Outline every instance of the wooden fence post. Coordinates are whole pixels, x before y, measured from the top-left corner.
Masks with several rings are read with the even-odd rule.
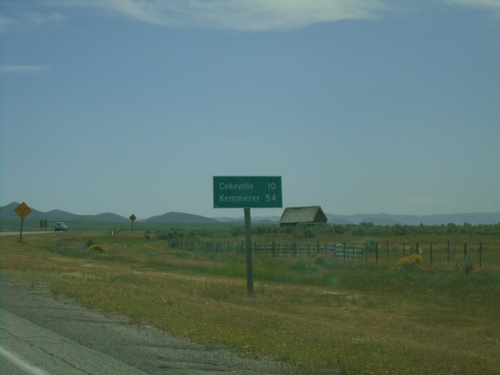
[[[482,267],[482,242],[480,242],[479,251],[479,267]]]
[[[431,242],[430,247],[430,264],[432,267],[433,261],[433,247]]]

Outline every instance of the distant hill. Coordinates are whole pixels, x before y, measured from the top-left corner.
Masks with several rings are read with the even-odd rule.
[[[500,212],[494,213],[475,213],[453,214],[427,215],[394,215],[381,213],[379,214],[358,214],[348,215],[326,214],[329,224],[348,225],[359,224],[363,222],[370,222],[376,225],[418,225],[422,224],[427,225],[437,225],[453,223],[459,225],[466,223],[474,225],[485,224],[495,224],[500,223]],[[252,223],[259,224],[275,224],[279,223],[280,217],[276,216],[260,217],[252,217]],[[237,218],[227,218],[218,218],[221,222],[240,223],[244,222],[243,217]]]
[[[77,221],[81,219],[83,215],[79,215],[70,213],[60,210],[51,210],[51,211],[44,213],[40,212],[44,217],[40,217],[39,219],[55,220],[60,221]],[[33,217],[30,213],[29,218],[32,219],[37,219],[39,218]]]
[[[339,224],[358,224],[364,222],[371,222],[377,225],[394,225],[398,224],[403,225],[439,225],[452,223],[459,225],[466,223],[474,225],[483,224],[495,224],[500,223],[500,212],[494,213],[474,213],[452,214],[422,215],[408,215],[374,214],[337,215],[331,214],[327,214],[330,223]]]
[[[19,206],[20,202],[13,202],[5,206],[1,207],[0,208],[0,218],[5,219],[18,219],[19,217],[15,211],[16,207]]]
[[[112,213],[100,213],[102,214],[92,215],[85,215],[82,219],[82,220],[89,221],[110,222],[125,222],[129,223],[131,219]]]
[[[27,216],[26,220],[40,220],[63,221],[82,221],[105,222],[129,222],[129,219],[119,215],[111,213],[105,213],[94,215],[79,215],[55,209],[47,212],[39,211],[31,207],[32,212]],[[0,219],[19,219],[19,217],[15,211],[15,208],[21,203],[13,202],[8,205],[0,207]]]
[[[144,220],[144,222],[151,223],[179,223],[177,224],[186,223],[215,223],[219,222],[218,220],[198,215],[189,214],[185,213],[174,212],[170,212],[162,215],[154,216]]]
[[[474,225],[485,224],[496,224],[500,223],[500,212],[493,212],[489,213],[474,213],[452,214],[430,215],[394,215],[381,213],[379,214],[360,214],[348,215],[326,214],[328,218],[328,223],[341,225],[352,224],[358,224],[364,222],[370,222],[377,225],[394,225],[398,224],[403,225],[437,225],[453,223],[459,225],[466,223]],[[95,215],[79,215],[55,209],[47,212],[39,211],[31,207],[32,213],[26,218],[29,220],[38,220],[45,219],[53,221],[76,221],[113,222],[117,223],[124,222],[129,222],[129,218],[124,217],[113,213],[103,213]],[[244,223],[243,217],[234,218],[211,218],[203,216],[185,213],[175,212],[169,212],[162,215],[154,216],[144,220],[142,222],[157,223],[216,223],[220,222],[235,223]],[[0,219],[20,219],[14,209],[21,203],[17,202],[13,202],[0,208]],[[252,224],[279,224],[280,216],[256,216],[252,218]]]

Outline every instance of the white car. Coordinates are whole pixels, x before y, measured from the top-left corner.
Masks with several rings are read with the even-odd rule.
[[[57,222],[55,226],[55,230],[56,232],[59,231],[66,231],[67,233],[68,229],[68,226],[63,222]]]

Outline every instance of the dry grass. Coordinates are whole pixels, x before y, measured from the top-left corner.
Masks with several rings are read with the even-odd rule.
[[[116,237],[94,233],[94,238],[110,250],[105,254],[87,254],[84,247],[89,234],[49,234],[25,237],[22,245],[16,237],[0,238],[1,272],[32,281],[35,286],[41,279],[49,282],[52,293],[66,295],[76,299],[86,306],[125,314],[136,324],[151,324],[170,333],[185,336],[208,346],[223,345],[238,353],[250,356],[268,357],[297,364],[298,370],[305,373],[321,373],[327,369],[341,369],[348,374],[498,374],[500,345],[499,276],[497,271],[487,269],[469,276],[457,274],[455,270],[407,271],[376,267],[347,267],[331,264],[319,269],[303,262],[289,260],[255,259],[255,269],[261,271],[262,279],[256,277],[255,298],[246,297],[245,278],[221,276],[232,272],[237,274],[244,268],[243,259],[216,257],[212,254],[195,253],[169,249],[164,242],[143,240],[142,234],[122,234]],[[316,274],[319,281],[329,276],[328,285],[307,286],[296,280],[292,284],[284,269]],[[261,280],[278,278],[270,273],[281,267],[280,273],[286,282],[270,282]]]

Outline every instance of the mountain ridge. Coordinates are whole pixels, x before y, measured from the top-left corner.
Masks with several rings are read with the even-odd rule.
[[[485,212],[450,214],[418,215],[401,215],[381,213],[375,214],[362,214],[344,215],[327,213],[328,223],[340,225],[359,224],[363,222],[370,222],[377,225],[431,225],[454,224],[461,225],[465,223],[473,225],[500,223],[500,211],[496,212]],[[109,212],[92,215],[80,215],[56,209],[45,212],[31,208],[32,212],[26,219],[31,220],[72,221],[125,222],[129,222],[129,218]],[[140,221],[154,223],[215,223],[219,222],[236,223],[244,223],[243,217],[235,218],[214,218],[181,212],[167,212],[167,213],[150,217]],[[13,202],[0,208],[0,219],[19,219],[15,209],[20,203]],[[254,224],[279,224],[280,216],[258,216],[251,219]]]
[[[63,221],[88,221],[111,222],[128,222],[129,219],[113,213],[102,213],[94,215],[82,215],[71,213],[58,209],[54,209],[46,212],[37,210],[31,207],[30,206],[31,212],[26,218],[26,220],[40,220]],[[0,219],[19,219],[19,217],[15,211],[15,208],[21,203],[13,202],[0,208]]]
[[[186,223],[215,223],[219,222],[218,220],[198,215],[191,214],[178,212],[168,212],[162,215],[154,216],[147,219],[143,220],[143,222],[152,223],[179,223],[177,224]]]

